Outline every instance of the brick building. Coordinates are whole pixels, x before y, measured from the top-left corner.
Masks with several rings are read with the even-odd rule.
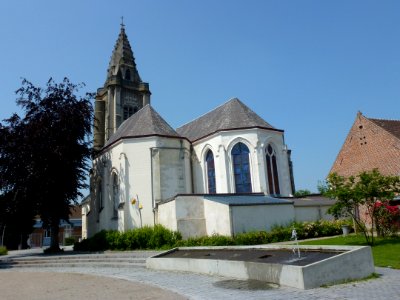
[[[352,175],[356,175],[363,171],[367,171],[376,168],[384,175],[400,175],[400,120],[388,120],[368,118],[358,111],[356,118],[332,167],[330,173],[336,172],[338,174],[347,177]]]

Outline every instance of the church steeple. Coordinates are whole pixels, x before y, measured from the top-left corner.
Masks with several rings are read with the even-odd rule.
[[[144,106],[150,103],[150,95],[149,84],[141,80],[136,65],[132,49],[125,31],[125,25],[122,21],[119,35],[114,47],[108,67],[106,80],[103,87],[98,89],[96,96],[95,106],[94,147],[96,150],[100,150],[108,139],[112,136],[121,124],[125,120]]]
[[[107,72],[107,76],[106,83],[113,80],[120,73],[122,79],[137,83],[141,83],[141,79],[137,70],[134,56],[127,36],[125,32],[125,26],[122,21],[119,35],[113,50],[109,65]]]

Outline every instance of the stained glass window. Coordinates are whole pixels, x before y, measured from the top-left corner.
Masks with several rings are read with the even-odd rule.
[[[276,153],[272,146],[269,144],[266,149],[266,155],[267,171],[267,175],[269,191],[270,194],[279,195],[280,193],[279,180],[277,162]]]
[[[217,193],[216,192],[216,186],[215,169],[214,158],[213,154],[211,150],[208,150],[206,157],[206,167],[207,175],[208,189],[208,193],[213,194]]]
[[[252,193],[251,180],[249,159],[249,150],[247,146],[239,141],[233,148],[231,152],[232,158],[234,176],[235,184],[235,189],[236,193]]]

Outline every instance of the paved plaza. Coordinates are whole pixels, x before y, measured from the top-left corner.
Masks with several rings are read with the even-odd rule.
[[[400,270],[395,270],[388,268],[375,268],[380,278],[308,290],[300,290],[292,288],[271,286],[262,283],[233,280],[229,278],[189,273],[156,271],[146,269],[143,264],[130,267],[99,267],[94,264],[83,267],[76,266],[72,267],[62,265],[55,267],[14,267],[0,269],[0,299],[26,299],[27,290],[31,286],[29,278],[41,278],[37,280],[36,291],[36,297],[29,297],[29,299],[65,299],[79,295],[87,299],[110,299],[110,294],[115,299],[158,299],[162,298],[169,299],[276,299],[400,299]],[[8,257],[24,256],[30,252],[12,251]],[[67,279],[57,281],[55,277],[67,275]],[[52,294],[50,286],[54,286],[56,294]],[[19,278],[19,284],[15,284],[15,278]]]

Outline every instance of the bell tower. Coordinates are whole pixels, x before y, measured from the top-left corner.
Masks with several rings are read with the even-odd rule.
[[[137,70],[134,56],[125,31],[125,26],[122,21],[119,35],[113,50],[107,72],[107,77],[103,87],[98,89],[95,98],[94,142],[94,149],[99,150],[103,147],[105,143],[115,132],[121,124],[133,114],[146,105],[150,103],[150,95],[149,84],[142,81]]]

